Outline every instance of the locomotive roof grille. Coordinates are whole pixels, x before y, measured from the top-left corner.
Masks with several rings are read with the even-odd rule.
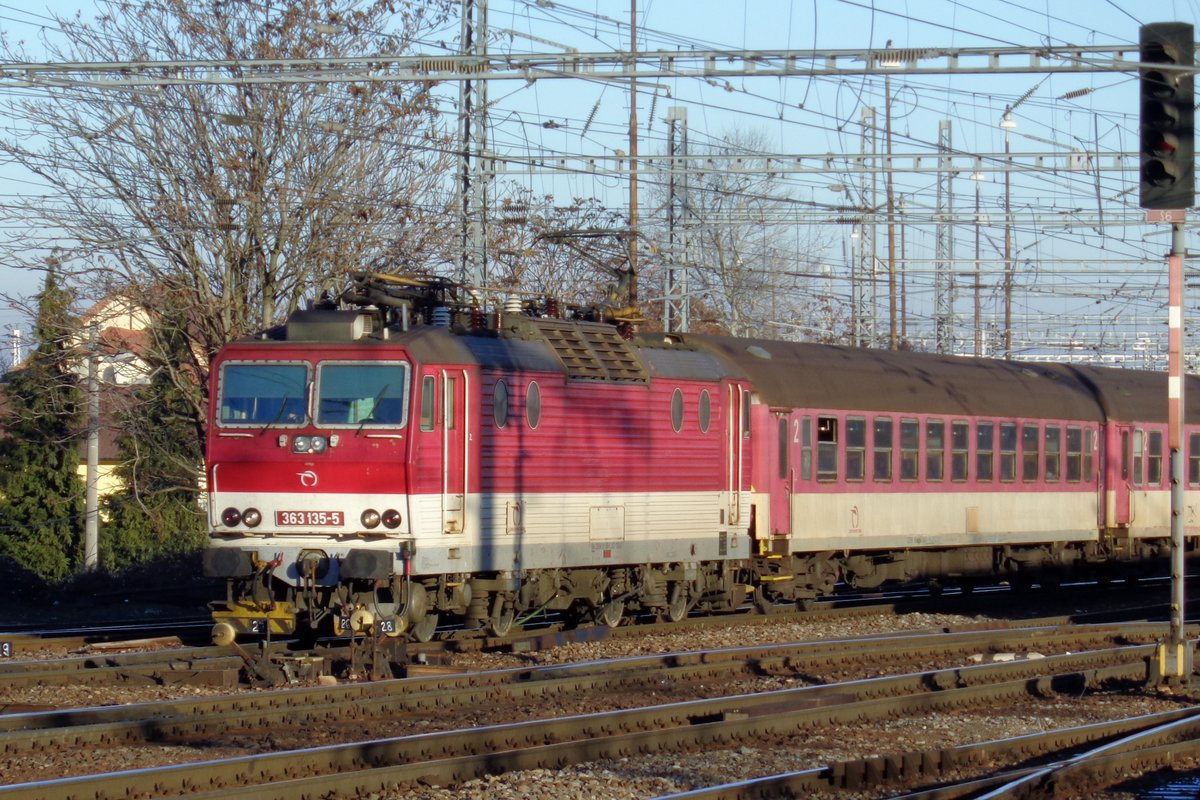
[[[619,335],[614,327],[602,324],[548,319],[520,320],[522,332],[535,335],[549,344],[570,380],[630,383],[649,383],[649,372],[632,347]]]

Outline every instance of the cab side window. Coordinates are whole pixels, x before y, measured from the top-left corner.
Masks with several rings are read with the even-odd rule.
[[[421,392],[420,431],[431,431],[435,428],[436,416],[436,376],[428,375],[422,378]]]

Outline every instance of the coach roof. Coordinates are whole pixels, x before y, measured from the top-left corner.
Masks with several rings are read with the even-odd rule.
[[[763,402],[771,406],[966,415],[1101,420],[1104,414],[1089,381],[1065,366],[815,344],[709,336],[689,335],[683,340],[710,350],[739,371],[752,383]]]

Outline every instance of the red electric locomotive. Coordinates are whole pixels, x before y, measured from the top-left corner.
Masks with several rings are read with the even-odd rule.
[[[1165,477],[1166,380],[1158,374],[679,334],[623,338],[612,324],[558,318],[553,305],[515,308],[490,324],[448,283],[364,274],[341,306],[298,312],[280,329],[227,346],[213,362],[207,468],[212,543],[203,556],[206,575],[227,579],[227,598],[214,604],[215,640],[229,642],[239,635],[367,628],[427,640],[443,620],[500,633],[545,610],[614,625],[628,612],[679,620],[692,610],[733,610],[750,597],[760,606],[815,598],[841,580],[865,588],[891,581],[1053,583],[1075,574],[1104,572],[1165,554],[1169,503]],[[1189,415],[1190,481],[1200,484],[1200,421]],[[1188,535],[1197,533],[1194,509],[1188,508]]]

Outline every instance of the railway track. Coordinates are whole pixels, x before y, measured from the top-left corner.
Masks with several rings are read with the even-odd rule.
[[[58,659],[21,660],[0,657],[0,680],[9,686],[179,684],[233,687],[245,681],[285,684],[321,674],[333,662],[352,663],[348,640],[334,640],[313,648],[286,641],[240,646],[179,646],[181,632],[194,642],[207,627],[206,621],[184,620],[158,625],[112,625],[93,630],[74,628],[0,635],[12,656],[38,650],[47,640],[65,649],[83,650],[86,654]],[[945,598],[905,592],[821,600],[802,610],[784,605],[765,615],[746,610],[736,614],[695,617],[672,623],[629,620],[616,628],[595,625],[566,629],[554,621],[501,638],[481,636],[475,631],[443,631],[434,642],[408,644],[408,656],[421,663],[442,661],[444,653],[486,651],[526,653],[577,642],[640,637],[658,631],[689,632],[736,624],[743,626],[767,626],[794,621],[846,618],[892,613],[946,612],[981,613],[996,608],[996,598],[976,595]],[[988,629],[1006,625],[1058,625],[1095,619],[1165,618],[1164,603],[1144,604],[1140,595],[1136,604],[1013,622],[987,620],[974,627]],[[1046,599],[1014,596],[1005,609],[1018,615],[1043,608]],[[1096,599],[1099,589],[1082,585],[1062,596],[1071,601]],[[1145,588],[1144,595],[1165,597],[1166,587],[1155,583]],[[144,652],[109,652],[114,647],[130,650],[149,648]],[[361,648],[369,649],[370,641],[359,640]],[[153,638],[121,639],[131,634]]]
[[[752,800],[765,797],[811,797],[820,793],[919,784],[937,784],[936,788],[906,792],[901,800],[950,800],[967,797],[1001,800],[1035,797],[1082,796],[1117,782],[1177,763],[1180,757],[1200,757],[1200,711],[1193,707],[1102,723],[930,751],[899,752],[883,756],[845,761],[814,769],[735,782],[679,794],[662,796],[658,800]],[[994,771],[993,764],[1034,760],[1043,765]],[[969,773],[965,779],[946,781],[948,776]]]
[[[252,694],[185,703],[176,702],[1,717],[0,752],[7,758],[30,752],[45,754],[64,748],[124,746],[139,742],[208,741],[295,726],[316,730],[340,720],[453,715],[453,709],[503,707],[535,701],[544,709],[562,697],[609,696],[650,687],[722,682],[774,674],[830,674],[890,651],[896,660],[941,658],[960,664],[968,653],[1001,649],[1089,650],[1035,660],[931,670],[888,677],[576,715],[567,718],[492,725],[213,762],[0,788],[0,798],[134,797],[217,792],[229,796],[316,796],[329,792],[365,792],[373,782],[456,782],[489,772],[570,763],[619,754],[708,746],[822,726],[1009,700],[1034,692],[1079,691],[1107,680],[1144,681],[1152,645],[1112,644],[1162,636],[1163,625],[1114,626],[1104,625],[880,637],[671,654],[601,662]]]

